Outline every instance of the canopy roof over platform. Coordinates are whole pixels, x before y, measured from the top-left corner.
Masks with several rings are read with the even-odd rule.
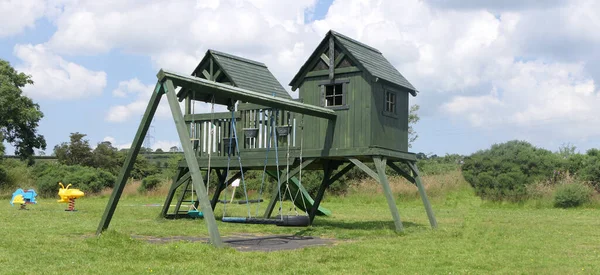
[[[208,50],[205,55],[192,74],[198,77],[223,83],[271,96],[274,95],[282,98],[291,99],[291,97],[269,70],[265,64],[255,61],[225,53],[213,50]]]
[[[208,102],[213,102],[217,104],[229,106],[233,105],[237,100],[278,109],[284,109],[292,112],[329,119],[333,119],[337,116],[334,111],[326,108],[305,104],[289,99],[271,96],[256,92],[200,78],[167,71],[161,69],[157,75],[158,81],[163,82],[168,79],[172,81],[174,85],[181,88],[177,95],[180,101],[189,95],[194,100]]]

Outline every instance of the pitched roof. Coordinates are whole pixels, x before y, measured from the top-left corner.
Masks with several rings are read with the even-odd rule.
[[[415,87],[383,56],[381,52],[374,48],[337,32],[330,30],[311,56],[296,75],[290,83],[291,86],[296,87],[297,82],[306,74],[310,61],[320,55],[319,49],[327,43],[330,36],[333,36],[337,45],[346,50],[349,55],[359,62],[362,67],[372,76],[386,81],[393,84],[409,89],[414,96],[417,91]]]
[[[204,62],[209,60],[209,56],[213,58],[222,71],[229,79],[232,83],[233,86],[264,94],[271,95],[274,93],[278,97],[290,99],[291,97],[270,71],[265,64],[251,60],[229,54],[213,50],[208,50],[204,58],[196,68],[194,72],[199,69]]]

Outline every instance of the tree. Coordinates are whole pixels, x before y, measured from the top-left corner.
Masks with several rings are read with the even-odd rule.
[[[107,141],[99,142],[97,146],[93,151],[92,154],[92,165],[96,168],[103,169],[115,175],[118,173],[120,167],[119,162],[119,158],[118,153],[116,148],[112,146],[111,142]]]
[[[180,149],[176,146],[172,146],[169,151],[170,152],[180,152]]]
[[[15,149],[15,155],[18,155],[22,159],[32,158],[35,148],[45,150],[46,146],[46,142],[43,135],[37,133],[38,124],[43,116],[38,104],[33,103],[31,99],[24,95],[21,89],[28,84],[34,84],[30,76],[16,71],[7,61],[0,59],[0,144],[5,141],[13,145]],[[0,153],[4,154],[4,146],[0,146]]]
[[[59,162],[68,165],[75,165],[92,166],[93,162],[92,155],[92,150],[87,139],[83,138],[87,135],[77,132],[75,133],[71,133],[69,143],[64,142],[54,147],[54,155],[57,157]]]
[[[163,153],[164,151],[160,148],[159,148],[154,151],[157,153]]]
[[[408,119],[408,136],[409,134],[408,141],[408,145],[410,149],[412,147],[412,143],[418,138],[418,134],[416,132],[413,127],[420,119],[417,113],[420,107],[419,105],[412,105],[410,108]]]

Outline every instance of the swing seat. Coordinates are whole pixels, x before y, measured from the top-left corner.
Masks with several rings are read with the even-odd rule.
[[[194,218],[203,218],[203,213],[201,211],[195,210],[189,210],[187,213],[188,216]]]
[[[234,223],[255,224],[271,224],[279,226],[304,227],[311,225],[310,224],[310,220],[308,216],[290,216],[284,215],[283,217],[279,216],[270,219],[264,218],[258,218],[236,217],[223,217],[222,222]]]

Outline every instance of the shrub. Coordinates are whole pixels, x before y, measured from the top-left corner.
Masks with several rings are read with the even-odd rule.
[[[581,166],[583,166],[579,172],[580,177],[584,180],[590,182],[594,188],[598,191],[600,191],[600,150],[596,149],[591,149],[587,151],[587,154]]]
[[[33,181],[30,175],[30,169],[27,165],[27,162],[14,159],[5,159],[0,161],[0,189],[14,191],[13,189],[18,187],[21,188],[29,188],[33,187]]]
[[[490,149],[477,152],[466,158],[462,167],[463,174],[466,180],[475,190],[478,195],[485,199],[518,201],[527,198],[527,185],[537,181],[541,181],[549,179],[553,177],[556,168],[560,166],[561,162],[560,157],[547,150],[543,149],[537,148],[526,142],[522,141],[510,141],[505,143],[493,145]]]
[[[143,193],[153,190],[160,186],[160,183],[161,185],[163,178],[159,175],[152,175],[143,179],[141,184],[138,189],[138,192]]]
[[[583,184],[579,183],[575,183],[571,184],[567,184],[559,186],[555,191],[554,198],[554,206],[557,207],[564,208],[577,207],[589,201],[592,192],[589,187]]]
[[[76,165],[71,166],[55,163],[41,163],[33,167],[32,171],[36,179],[36,183],[38,190],[38,194],[43,197],[52,197],[56,196],[59,188],[58,182],[63,182],[65,185],[72,184],[73,188],[77,188],[88,194],[91,194],[99,192],[105,188],[113,187],[116,177],[108,172],[100,169]]]

